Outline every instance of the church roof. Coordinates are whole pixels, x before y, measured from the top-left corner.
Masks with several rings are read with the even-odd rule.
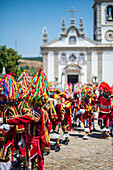
[[[94,46],[98,43],[86,37],[76,37],[76,43],[72,44],[69,43],[69,37],[67,34],[67,37],[61,37],[49,42],[44,45],[46,47],[89,47]]]
[[[61,33],[61,37],[58,38],[52,41],[48,42],[47,42],[42,46],[40,47],[94,47],[97,43],[97,42],[90,39],[86,37],[85,37],[83,33],[81,34],[79,30],[76,26],[72,25],[74,26],[70,26],[67,30],[63,35]],[[70,37],[71,37],[75,38],[75,42],[74,43],[70,43]]]

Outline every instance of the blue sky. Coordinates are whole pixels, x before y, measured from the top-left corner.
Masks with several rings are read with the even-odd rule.
[[[20,54],[24,57],[28,57],[32,56],[35,57],[40,55],[40,47],[43,43],[42,39],[43,39],[42,29],[45,25],[47,27],[48,35],[48,41],[50,41],[60,37],[61,30],[62,18],[65,18],[66,30],[70,25],[71,14],[72,13],[68,12],[71,8],[72,6],[76,11],[76,13],[74,13],[75,24],[79,29],[79,22],[80,18],[83,18],[85,36],[91,39],[93,39],[93,11],[92,7],[93,3],[93,0],[0,0],[0,13],[1,19],[0,17],[1,22],[0,31],[0,44],[2,45],[6,45],[7,48],[12,48],[18,51],[18,54]]]

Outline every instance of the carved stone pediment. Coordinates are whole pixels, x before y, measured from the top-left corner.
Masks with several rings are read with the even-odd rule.
[[[73,70],[81,70],[82,68],[77,64],[71,63],[73,64],[68,64],[64,69],[65,71],[69,69],[71,70],[75,69]]]
[[[77,64],[71,63],[72,64],[68,64],[64,69],[66,73],[80,73],[80,72],[82,68]]]

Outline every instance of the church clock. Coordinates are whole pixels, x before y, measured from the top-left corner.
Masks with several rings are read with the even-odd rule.
[[[106,40],[111,41],[113,41],[113,30],[108,30],[107,32],[106,30],[105,36]]]

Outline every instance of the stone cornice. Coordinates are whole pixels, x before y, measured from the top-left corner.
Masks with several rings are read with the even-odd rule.
[[[97,51],[98,55],[102,55],[103,51]]]
[[[66,69],[65,72],[68,73],[76,73],[74,72],[79,73],[80,73],[81,70],[79,69]]]
[[[86,37],[84,37],[85,40],[95,45],[97,45],[97,42]]]
[[[48,50],[43,50],[42,53],[43,55],[47,55],[48,54]]]
[[[113,26],[113,23],[107,23],[105,24],[101,24],[102,27],[107,27],[105,26],[109,27],[107,26]]]
[[[55,50],[53,51],[55,55],[58,55],[59,51]]]
[[[87,55],[91,55],[92,51],[86,51],[87,53]]]
[[[95,0],[93,5],[92,8],[93,8],[98,4],[104,3],[113,2],[113,0]]]
[[[51,51],[55,52],[56,51],[92,51],[90,52],[95,51],[113,51],[113,43],[109,44],[104,44],[92,47],[43,47],[41,46],[42,53],[45,51],[49,51],[47,52]]]
[[[41,47],[46,47],[44,46],[50,45],[62,39],[61,37],[59,38],[58,38],[49,42],[46,43],[46,45],[42,45]]]

